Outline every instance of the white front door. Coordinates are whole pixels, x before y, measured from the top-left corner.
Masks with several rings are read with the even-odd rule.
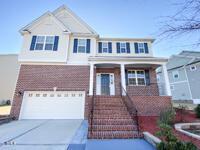
[[[99,95],[115,95],[114,77],[114,74],[112,73],[97,73],[96,78],[96,94]]]
[[[20,113],[20,119],[84,119],[84,114],[85,96],[85,92],[83,91],[27,91],[24,93],[22,105]]]

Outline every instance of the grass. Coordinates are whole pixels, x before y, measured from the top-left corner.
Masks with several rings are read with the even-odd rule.
[[[5,106],[0,106],[0,115],[9,115],[10,114],[11,106],[9,105],[3,105]]]

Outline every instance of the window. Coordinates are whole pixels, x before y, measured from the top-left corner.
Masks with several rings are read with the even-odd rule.
[[[54,36],[46,36],[45,45],[45,50],[53,50],[54,42]]]
[[[179,72],[177,71],[175,71],[171,74],[173,74],[173,78],[176,79],[180,78],[179,77]]]
[[[192,65],[191,67],[190,65],[190,71],[195,71],[197,69],[196,65]]]
[[[37,36],[36,41],[35,47],[34,50],[53,50],[54,44],[54,40],[55,40],[54,36]]]
[[[145,81],[146,83],[145,78],[145,74],[144,70],[129,70],[128,73],[128,84],[131,85],[145,85],[146,84]]]
[[[104,53],[108,53],[108,43],[106,42],[102,42],[102,52]]]
[[[145,48],[144,43],[138,43],[138,49],[139,53],[145,53]]]
[[[78,39],[78,48],[77,52],[80,53],[86,53],[86,39]]]
[[[126,53],[127,49],[126,48],[126,43],[120,43],[120,52],[122,53]]]

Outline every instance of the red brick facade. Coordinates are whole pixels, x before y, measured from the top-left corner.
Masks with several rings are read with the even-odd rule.
[[[11,111],[11,115],[12,115],[17,118],[19,117],[20,108],[22,103],[22,96],[18,96],[18,92],[31,91],[53,91],[53,87],[57,87],[58,92],[59,91],[78,90],[84,90],[88,93],[89,81],[89,66],[75,66],[55,65],[21,65],[20,71],[18,79],[16,88],[13,102]]]
[[[53,91],[53,88],[56,86],[58,91],[82,90],[86,91],[85,115],[87,119],[89,112],[88,112],[91,99],[92,98],[87,96],[89,85],[89,66],[78,66],[56,65],[21,65],[20,71],[15,92],[14,99],[12,106],[11,115],[17,118],[19,117],[20,108],[22,103],[22,96],[19,95],[19,92],[30,91]],[[153,115],[158,115],[159,110],[163,109],[170,104],[170,97],[162,97],[158,96],[158,89],[156,84],[149,86],[127,86],[128,93],[132,96],[134,103],[138,109],[140,115],[146,115],[144,116]],[[121,79],[120,74],[120,67],[111,69],[109,68],[96,68],[94,72],[98,73],[102,72],[103,73],[115,73],[115,91],[116,95],[120,95],[120,83]],[[150,79],[152,83],[156,83],[156,77],[155,70],[150,69]],[[94,82],[94,89],[96,85]],[[96,77],[95,73],[93,77]],[[152,94],[154,96],[148,96]],[[96,81],[96,78],[93,80]]]

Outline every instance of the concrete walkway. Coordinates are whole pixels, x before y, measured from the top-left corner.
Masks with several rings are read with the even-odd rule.
[[[82,120],[22,120],[18,121],[14,121],[10,123],[6,124],[0,126],[0,149],[3,150],[28,150],[26,149],[33,150],[63,150],[67,149],[69,143],[71,142],[77,131],[80,127],[81,126]]]
[[[157,150],[154,147],[144,140],[142,139],[123,139],[116,139],[112,140],[88,140],[86,145],[86,149],[84,150]]]

